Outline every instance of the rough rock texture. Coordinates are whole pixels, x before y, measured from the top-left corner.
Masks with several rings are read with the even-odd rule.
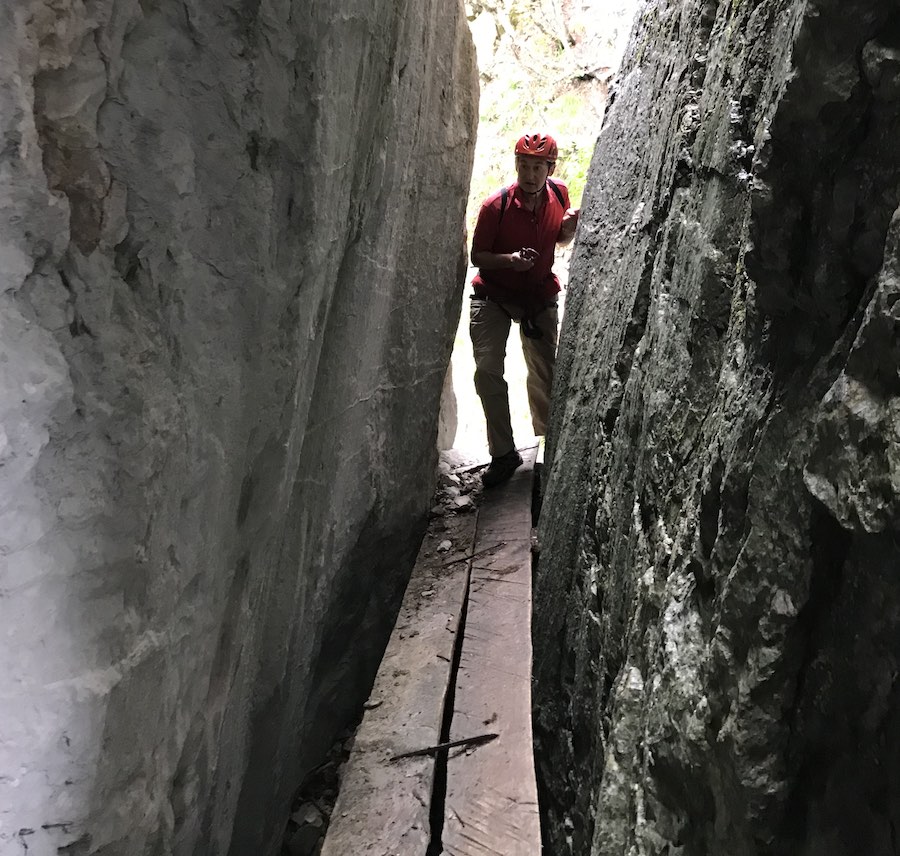
[[[900,6],[887,0],[720,2],[650,0],[639,19],[594,158],[572,266],[547,462],[535,623],[537,729],[552,854],[805,854],[897,853],[900,825],[900,252]]]
[[[0,854],[268,854],[279,845],[292,790],[368,690],[421,534],[433,483],[438,405],[462,293],[464,205],[474,142],[477,78],[461,3],[342,0],[186,0],[1,0],[0,7],[0,277],[0,558]]]

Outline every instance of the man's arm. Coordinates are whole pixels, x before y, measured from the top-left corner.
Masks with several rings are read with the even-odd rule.
[[[529,248],[523,248],[518,251],[511,253],[500,254],[482,250],[478,251],[474,249],[471,254],[472,265],[484,270],[509,269],[519,272],[530,270],[538,256],[537,250]]]
[[[471,260],[473,265],[483,270],[511,269],[517,272],[524,272],[532,268],[538,256],[537,251],[530,248],[524,248],[512,253],[495,253],[489,249],[495,242],[500,220],[499,213],[499,204],[495,197],[491,197],[482,205],[476,225],[472,243]]]
[[[580,209],[568,208],[563,217],[557,239],[557,244],[561,245],[565,245],[571,242],[574,237],[580,213]]]

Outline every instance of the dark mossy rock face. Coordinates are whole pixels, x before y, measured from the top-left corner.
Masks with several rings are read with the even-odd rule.
[[[536,724],[551,854],[633,854],[835,856],[896,853],[900,818],[900,702],[896,682],[900,652],[900,250],[900,10],[894,2],[658,2],[643,8],[594,155],[571,273],[549,443],[535,612]]]
[[[462,4],[395,0],[191,0],[175,4],[156,0],[16,0],[0,10],[0,303],[0,677],[0,853],[171,856],[267,856],[278,852],[293,791],[367,696],[425,524],[435,473],[438,406],[462,296],[464,211],[477,121],[477,73]]]

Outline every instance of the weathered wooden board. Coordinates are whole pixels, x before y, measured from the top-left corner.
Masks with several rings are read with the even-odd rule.
[[[541,844],[531,722],[531,488],[535,450],[530,450],[524,465],[507,485],[486,492],[480,507],[464,640],[456,683],[451,739],[470,737],[487,732],[498,732],[499,738],[468,751],[450,752],[443,836],[443,851],[450,856],[540,856]]]
[[[429,816],[435,765],[434,757],[407,758],[392,762],[391,756],[438,744],[457,628],[465,595],[469,562],[453,559],[471,553],[475,522],[474,515],[457,519],[456,532],[449,534],[458,550],[444,559],[443,567],[435,571],[435,560],[424,561],[425,552],[434,552],[439,538],[426,539],[406,592],[396,624],[374,685],[366,712],[356,736],[353,751],[342,776],[340,791],[320,856],[425,854],[430,840]]]

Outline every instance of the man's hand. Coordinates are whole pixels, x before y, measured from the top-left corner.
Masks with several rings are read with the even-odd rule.
[[[580,209],[568,208],[563,217],[557,239],[557,243],[563,245],[568,244],[574,237],[580,213]]]
[[[538,252],[531,248],[523,248],[510,254],[504,253],[494,253],[486,251],[472,252],[471,258],[473,265],[485,270],[506,269],[511,269],[517,272],[524,272],[530,270],[539,256]]]
[[[509,255],[512,269],[517,272],[524,272],[530,270],[534,265],[535,261],[538,257],[538,252],[532,248],[522,248],[522,249]]]

